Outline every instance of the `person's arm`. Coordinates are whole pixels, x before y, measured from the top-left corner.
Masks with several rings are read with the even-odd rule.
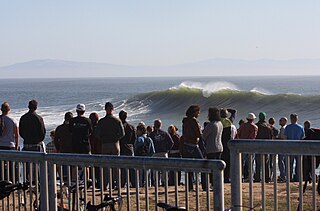
[[[40,134],[40,139],[42,142],[45,138],[46,131],[43,119],[41,116],[39,119],[40,129],[41,133]]]
[[[125,133],[123,125],[121,121],[119,119],[118,128],[118,139],[122,139],[120,138],[124,137]]]
[[[22,118],[24,117],[20,118],[19,125],[19,132],[21,133],[19,133],[22,138],[25,139],[24,132],[24,118]]]
[[[174,144],[174,142],[171,136],[166,132],[165,134],[166,134],[167,149],[169,152],[170,148],[171,150]]]
[[[231,122],[235,122],[234,121],[236,117],[236,114],[237,110],[229,108],[227,110],[231,115],[229,118]]]
[[[19,148],[19,128],[17,127],[15,127],[13,133],[14,131],[15,145],[15,150],[18,150]]]
[[[212,131],[212,126],[209,122],[205,128],[203,132],[202,137],[205,143],[206,143],[206,141],[208,137],[212,132],[213,130]]]
[[[197,138],[201,138],[202,133],[201,132],[201,127],[197,120],[195,120],[194,123],[194,127],[192,128],[196,128],[195,129],[194,133],[195,131],[195,135]]]
[[[55,146],[57,152],[60,152],[60,137],[59,130],[57,127],[56,129],[55,132],[56,130],[53,142]]]

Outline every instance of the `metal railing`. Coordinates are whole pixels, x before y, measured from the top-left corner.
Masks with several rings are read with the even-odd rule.
[[[107,193],[111,196],[114,195],[122,195],[124,199],[124,210],[158,210],[156,205],[162,198],[162,202],[169,203],[178,206],[183,206],[188,210],[224,210],[224,194],[223,171],[225,167],[225,163],[220,160],[209,160],[139,157],[115,156],[90,155],[68,154],[49,154],[33,152],[0,151],[0,160],[2,168],[2,172],[1,179],[10,179],[16,182],[28,182],[32,188],[27,194],[19,192],[11,195],[10,199],[4,199],[0,205],[3,210],[34,210],[37,205],[42,210],[47,210],[54,211],[58,209],[57,206],[62,204],[66,209],[73,210],[79,210],[84,209],[88,201],[98,204],[103,201],[103,195]],[[207,187],[204,193],[201,194],[199,189],[200,183],[200,172],[205,176]],[[195,192],[190,192],[190,188],[188,184],[188,174],[195,174]],[[174,171],[175,179],[174,187],[168,187],[168,172]],[[183,172],[184,181],[184,185],[181,186],[178,181],[178,172]],[[135,187],[130,189],[130,175],[133,170]],[[125,186],[121,188],[121,172],[126,174],[126,179]],[[150,180],[151,172],[153,173],[154,184],[151,188]],[[209,177],[212,176],[212,193],[209,187]],[[164,183],[160,185],[159,173],[164,177]],[[73,183],[75,188],[73,198],[70,189]],[[146,183],[140,184],[142,174],[145,178]],[[116,178],[116,185],[113,187],[112,178]],[[62,196],[64,192],[68,192],[66,200]],[[81,170],[83,173],[81,178],[75,175],[80,175]],[[92,186],[87,185],[89,181],[92,181]],[[79,187],[83,184],[83,190]],[[95,171],[99,171],[98,175]]]
[[[303,156],[311,156],[311,165],[312,197],[311,201],[312,207],[309,203],[307,209],[317,210],[316,197],[316,156],[320,156],[320,141],[269,140],[231,140],[228,144],[230,149],[231,171],[231,202],[232,210],[242,210],[243,207],[254,207],[253,203],[254,199],[253,172],[254,172],[253,157],[255,155],[261,155],[261,169],[256,169],[256,172],[261,170],[261,179],[259,189],[261,186],[261,198],[260,202],[262,210],[266,210],[266,185],[273,185],[273,199],[272,203],[274,211],[279,209],[279,203],[277,177],[278,172],[277,167],[277,155],[281,155],[285,156],[286,164],[286,184],[285,195],[287,196],[280,199],[285,201],[285,209],[289,211],[292,210],[292,192],[291,188],[297,188],[299,194],[297,198],[294,202],[298,210],[304,210],[305,202],[304,204],[303,187],[303,169],[302,165],[303,161]],[[243,170],[242,155],[248,154],[250,167],[249,168],[249,182],[248,180],[249,193],[247,198],[245,197],[248,204],[243,204],[244,197],[243,194],[243,186],[244,185],[242,170]],[[291,156],[296,156],[297,160],[295,167],[298,169],[298,186],[290,181],[292,177],[290,170],[290,165],[289,161]],[[266,184],[266,159],[267,155],[272,157],[272,166],[271,171],[273,174],[273,178],[270,184]],[[280,210],[284,210],[282,206]]]

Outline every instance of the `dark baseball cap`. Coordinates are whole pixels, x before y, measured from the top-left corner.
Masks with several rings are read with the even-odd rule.
[[[105,107],[105,109],[113,109],[114,107],[112,103],[110,102],[106,102]]]

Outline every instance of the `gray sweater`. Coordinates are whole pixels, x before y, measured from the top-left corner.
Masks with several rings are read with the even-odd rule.
[[[223,152],[222,137],[223,126],[221,122],[222,121],[213,121],[209,123],[205,128],[202,135],[204,142],[206,146],[206,154],[213,153]]]

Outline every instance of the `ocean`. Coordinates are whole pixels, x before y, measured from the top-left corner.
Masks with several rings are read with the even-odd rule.
[[[301,125],[306,120],[310,120],[313,127],[320,127],[319,109],[320,101],[319,87],[320,76],[288,76],[266,77],[260,76],[258,77],[175,77],[151,78],[140,77],[132,78],[89,78],[59,79],[0,79],[0,102],[8,101],[11,107],[11,114],[17,121],[27,110],[28,102],[32,99],[38,100],[39,104],[38,113],[43,117],[47,131],[46,142],[50,141],[49,132],[63,122],[64,113],[68,111],[75,113],[75,108],[78,103],[84,103],[86,107],[86,117],[92,112],[97,112],[100,118],[105,115],[104,106],[105,102],[110,101],[115,105],[115,115],[124,108],[128,113],[128,121],[136,126],[139,122],[143,121],[148,125],[152,125],[154,120],[160,118],[163,122],[163,129],[167,129],[170,124],[174,124],[181,130],[181,121],[187,108],[192,104],[200,104],[201,112],[199,120],[202,125],[207,118],[207,111],[208,107],[229,108],[237,109],[236,127],[239,120],[246,117],[249,112],[257,114],[262,111],[267,113],[267,118],[274,117],[278,120],[282,116],[288,116],[292,113],[298,113]]]

